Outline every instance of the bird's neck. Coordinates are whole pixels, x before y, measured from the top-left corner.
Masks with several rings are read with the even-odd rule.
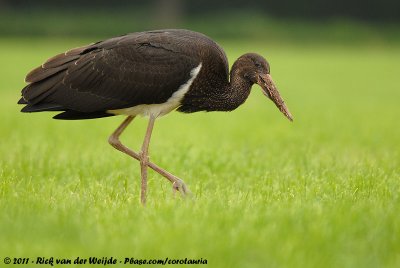
[[[230,105],[226,105],[227,111],[230,111],[235,109],[245,102],[249,95],[252,86],[251,82],[240,75],[239,71],[233,68],[230,74],[230,81],[226,84],[225,88],[222,92],[222,99]]]
[[[191,88],[182,101],[182,105],[178,110],[182,112],[213,111],[230,111],[234,110],[242,104],[243,104],[249,95],[252,83],[241,75],[240,71],[234,63],[230,73],[230,79],[222,79],[218,76],[214,76],[207,75],[202,79],[195,80]]]

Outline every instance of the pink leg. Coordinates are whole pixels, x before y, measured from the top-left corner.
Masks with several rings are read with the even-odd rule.
[[[182,180],[170,173],[159,167],[153,163],[149,161],[148,156],[148,148],[152,130],[154,125],[155,118],[150,118],[148,127],[146,133],[142,148],[142,153],[138,154],[127,147],[120,142],[119,138],[122,133],[131,122],[134,118],[134,116],[128,116],[123,122],[113,133],[108,140],[111,145],[116,149],[124,153],[141,162],[142,184],[141,199],[142,203],[145,203],[146,197],[145,197],[147,189],[147,170],[145,167],[147,166],[151,168],[155,171],[169,180],[173,185],[174,192],[179,191],[184,195],[190,192]],[[144,150],[147,153],[143,154]],[[144,174],[146,178],[144,180]],[[145,157],[141,156],[145,155]]]
[[[150,117],[147,129],[144,140],[142,146],[140,155],[141,177],[141,200],[142,204],[146,204],[147,188],[147,167],[149,162],[148,151],[151,135],[154,126],[155,118],[154,116],[150,116]]]

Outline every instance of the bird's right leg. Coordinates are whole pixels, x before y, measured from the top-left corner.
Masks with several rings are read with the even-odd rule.
[[[111,135],[108,140],[111,145],[116,149],[126,154],[139,161],[141,161],[141,158],[139,154],[133,151],[121,143],[119,138],[122,133],[135,117],[136,116],[128,116],[118,128]],[[181,192],[184,195],[190,193],[189,189],[187,188],[185,184],[182,180],[151,162],[148,162],[147,165],[152,169],[167,179],[173,184],[173,188],[174,192],[177,191]]]

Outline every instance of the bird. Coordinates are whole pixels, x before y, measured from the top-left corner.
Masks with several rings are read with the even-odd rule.
[[[41,65],[28,73],[25,79],[27,85],[22,89],[21,98],[17,103],[24,105],[21,112],[27,113],[48,111],[59,112],[52,118],[68,120],[93,119],[111,116],[122,115],[126,117],[107,141],[115,148],[140,162],[141,176],[140,202],[145,205],[147,201],[147,168],[152,169],[170,181],[174,192],[179,192],[184,196],[191,193],[183,180],[155,164],[149,160],[149,144],[154,125],[156,119],[175,110],[185,113],[220,111],[233,111],[246,101],[254,84],[258,84],[266,97],[273,101],[279,110],[292,122],[293,118],[271,77],[269,62],[262,56],[255,53],[245,53],[236,60],[229,71],[228,60],[223,48],[204,34],[184,29],[165,29],[130,33],[69,50],[50,58]],[[119,137],[136,116],[148,117],[148,123],[143,143],[138,153],[122,144]]]

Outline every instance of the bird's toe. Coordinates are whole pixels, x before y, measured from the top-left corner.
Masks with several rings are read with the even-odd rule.
[[[173,188],[174,193],[179,191],[183,196],[186,196],[191,193],[190,192],[185,183],[180,179],[176,179],[172,186]]]

